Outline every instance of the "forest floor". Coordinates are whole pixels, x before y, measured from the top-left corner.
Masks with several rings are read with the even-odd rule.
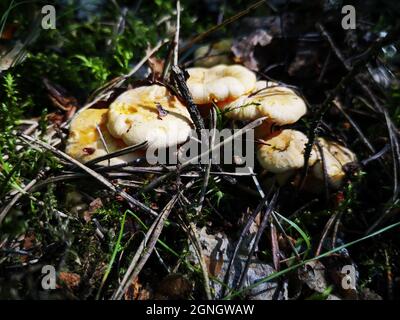
[[[400,204],[399,200],[400,158],[400,52],[399,2],[391,1],[353,1],[356,28],[343,28],[342,1],[263,1],[255,2],[211,0],[183,1],[53,1],[57,20],[54,28],[44,29],[42,8],[48,1],[8,1],[0,2],[0,299],[259,299],[400,299]],[[83,108],[108,108],[118,95],[130,88],[157,83],[182,93],[179,71],[195,66],[210,66],[221,63],[241,64],[255,72],[259,80],[271,80],[294,89],[307,103],[308,113],[295,124],[287,126],[305,133],[312,145],[320,136],[336,141],[353,151],[358,159],[344,168],[345,179],[338,189],[326,183],[320,188],[303,188],[310,168],[304,167],[287,183],[279,185],[256,162],[253,174],[235,174],[235,164],[217,166],[197,165],[166,167],[149,165],[144,162],[117,168],[77,162],[64,154],[71,119]],[[231,120],[221,111],[213,109],[214,113],[202,114],[205,127],[243,129],[249,122]],[[56,271],[55,288],[48,290],[49,281],[52,268]]]

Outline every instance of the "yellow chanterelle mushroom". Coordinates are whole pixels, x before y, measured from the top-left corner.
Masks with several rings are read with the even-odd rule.
[[[233,101],[218,104],[228,118],[239,120],[254,120],[261,117],[268,117],[266,121],[272,124],[281,125],[292,124],[298,121],[307,111],[305,102],[292,89],[277,84],[273,82],[258,81],[252,93],[248,95],[242,96]]]
[[[287,129],[277,132],[270,137],[264,140],[264,144],[260,146],[257,152],[257,158],[262,167],[268,171],[273,173],[280,174],[302,168],[304,165],[304,155],[305,149],[308,139],[302,132],[290,129]],[[309,159],[309,164],[312,165],[316,160],[316,155],[313,150]]]
[[[314,177],[318,180],[323,181],[324,177],[324,167],[326,171],[326,175],[328,182],[331,187],[336,189],[340,187],[346,174],[343,168],[346,164],[357,161],[355,154],[347,148],[335,142],[327,140],[323,138],[319,138],[318,142],[321,148],[323,154],[323,158],[317,147],[315,148],[317,155],[317,160],[313,167],[311,172]]]
[[[192,122],[186,107],[173,95],[164,86],[155,85],[136,88],[129,90],[119,96],[110,106],[107,126],[111,134],[116,138],[122,139],[128,145],[133,145],[148,141],[149,147],[156,148],[162,148],[180,144],[186,141],[190,135],[192,127]]]
[[[210,68],[192,68],[186,69],[190,76],[187,81],[188,88],[191,93],[196,104],[209,104],[215,102],[231,101],[253,90],[256,82],[256,75],[250,70],[240,65],[225,65],[221,64]]]
[[[117,139],[110,135],[106,126],[108,109],[87,109],[78,114],[72,121],[70,127],[70,133],[67,141],[66,152],[68,154],[74,158],[82,162],[86,162],[96,158],[124,148],[127,146],[121,139]],[[112,165],[134,160],[141,156],[141,152],[137,151],[121,156],[110,159],[110,164]],[[99,163],[100,164],[108,164],[108,159]],[[100,135],[99,130],[100,130],[102,137]]]

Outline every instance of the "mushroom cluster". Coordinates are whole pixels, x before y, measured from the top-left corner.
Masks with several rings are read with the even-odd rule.
[[[215,104],[229,118],[242,121],[252,121],[262,117],[267,119],[256,129],[256,136],[261,142],[257,149],[257,160],[266,171],[275,175],[279,183],[283,184],[300,169],[304,166],[304,154],[308,139],[306,135],[299,131],[281,127],[296,123],[307,111],[305,102],[293,89],[270,81],[258,81],[254,72],[240,65],[225,65],[221,64],[210,68],[196,67],[187,69],[189,76],[187,84],[195,102],[201,110]],[[128,90],[122,94],[106,109],[88,109],[78,114],[72,121],[66,152],[78,160],[85,162],[118,150],[147,141],[148,147],[161,148],[176,146],[185,142],[190,135],[193,125],[186,106],[164,86],[150,85]],[[345,176],[343,168],[346,164],[356,161],[354,153],[335,142],[320,138],[312,149],[308,162],[310,167],[311,179],[316,186],[326,182],[333,188],[339,188]],[[117,164],[134,160],[144,155],[143,150],[112,158],[108,163]]]
[[[306,114],[307,110],[305,102],[293,89],[271,81],[257,81],[256,76],[251,70],[239,65],[218,65],[210,68],[191,68],[187,70],[190,76],[188,80],[188,86],[196,103],[201,107],[210,105],[212,103],[216,104],[228,118],[244,121],[252,121],[262,117],[267,117],[263,124],[256,130],[256,137],[261,138],[262,142],[257,151],[257,157],[260,164],[266,171],[275,175],[279,184],[283,184],[295,173],[304,166],[304,154],[308,139],[306,135],[299,131],[290,129],[282,129],[281,126],[293,124]],[[335,142],[320,138],[316,141],[320,148],[314,146],[309,157],[308,164],[311,168],[311,179],[315,181],[315,185],[321,185],[326,177],[330,186],[337,189],[341,184],[345,175],[343,168],[346,164],[356,161],[354,153]],[[315,190],[321,190],[318,186]]]
[[[189,136],[192,128],[192,122],[186,107],[163,86],[151,85],[128,90],[122,94],[110,105],[109,109],[88,109],[78,114],[72,121],[70,127],[70,132],[66,148],[68,154],[82,162],[86,162],[103,155],[134,145],[142,143],[147,141],[147,145],[154,148],[169,147],[185,142]],[[111,165],[132,161],[145,155],[143,151],[136,151],[119,157],[115,157],[110,160]],[[107,160],[99,163],[106,164]]]

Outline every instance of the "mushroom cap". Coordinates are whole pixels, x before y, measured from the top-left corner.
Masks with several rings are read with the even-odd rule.
[[[114,138],[108,131],[106,126],[108,109],[88,109],[79,113],[72,121],[70,125],[70,131],[66,148],[66,153],[83,163],[107,154],[124,148],[127,146],[122,140]],[[141,152],[137,151],[117,157],[112,158],[109,162],[106,159],[98,164],[102,165],[110,164],[113,165],[135,160],[141,156]],[[107,149],[104,145],[97,129],[97,125],[99,127],[105,142]]]
[[[192,68],[186,69],[190,76],[186,82],[196,104],[208,104],[214,101],[223,101],[235,99],[246,93],[250,92],[254,88],[256,81],[256,75],[250,70],[240,65],[226,65],[222,64],[209,68]]]
[[[120,95],[110,106],[108,116],[108,121],[107,125],[110,132],[115,138],[120,138],[128,145],[134,145],[147,141],[149,146],[155,148],[170,147],[185,142],[190,135],[192,127],[192,122],[186,107],[173,95],[163,86],[155,85],[136,88],[129,90]]]
[[[317,179],[322,180],[324,179],[324,165],[325,165],[327,177],[330,185],[334,188],[339,188],[345,176],[345,173],[343,169],[343,166],[349,163],[357,161],[356,155],[351,151],[347,148],[335,142],[327,140],[323,138],[319,138],[318,141],[321,147],[323,153],[324,159],[324,164],[321,155],[318,148],[314,148],[316,152],[317,156],[317,160],[312,169],[312,173]]]
[[[276,173],[282,173],[301,168],[304,166],[304,152],[308,139],[306,135],[298,131],[290,129],[285,129],[270,137],[265,142],[266,144],[258,148],[257,155],[258,160],[262,167],[271,172]],[[312,165],[316,160],[316,155],[314,151],[312,151],[309,160],[309,164]]]
[[[307,110],[305,102],[291,89],[277,84],[273,82],[258,81],[252,94],[240,97],[234,101],[218,104],[221,109],[224,110],[227,117],[238,120],[254,120],[261,117],[268,117],[267,121],[279,125],[291,124],[296,122],[305,114]]]

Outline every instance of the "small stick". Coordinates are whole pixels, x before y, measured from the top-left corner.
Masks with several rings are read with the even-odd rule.
[[[106,142],[102,133],[98,124],[96,124],[96,129],[98,133],[104,148],[105,148],[105,149],[107,153],[107,155],[110,153]],[[108,159],[108,166],[110,166],[110,159]]]
[[[338,213],[334,213],[329,219],[324,228],[319,244],[315,254],[315,256],[319,256],[322,249],[323,243],[325,240],[331,227],[336,219],[338,215]]]
[[[178,61],[179,43],[180,25],[180,13],[181,11],[180,0],[177,0],[176,3],[177,18],[176,21],[176,29],[174,43],[174,58],[173,65],[176,66],[178,65]]]
[[[189,222],[189,226],[190,230],[191,238],[195,247],[197,250],[196,251],[200,265],[202,270],[202,274],[204,279],[204,285],[207,298],[207,300],[212,300],[212,297],[209,283],[210,283],[207,266],[205,262],[205,258],[203,252],[198,234],[196,228],[195,224],[193,222]]]
[[[180,94],[187,104],[188,110],[192,120],[194,122],[198,137],[202,137],[203,134],[201,130],[205,129],[204,122],[196,105],[193,100],[192,96],[187,86],[186,82],[186,78],[184,72],[175,64],[172,68],[172,79],[174,80],[175,84],[178,89]]]
[[[196,215],[200,213],[201,212],[206,193],[209,181],[210,175],[211,170],[212,158],[211,154],[209,154],[209,159],[208,164],[206,167],[206,172],[205,172],[203,184],[199,200],[198,205],[196,208]],[[211,126],[213,130],[213,135],[210,137],[209,146],[213,147],[215,140],[216,116],[216,111],[214,106],[210,112]]]

